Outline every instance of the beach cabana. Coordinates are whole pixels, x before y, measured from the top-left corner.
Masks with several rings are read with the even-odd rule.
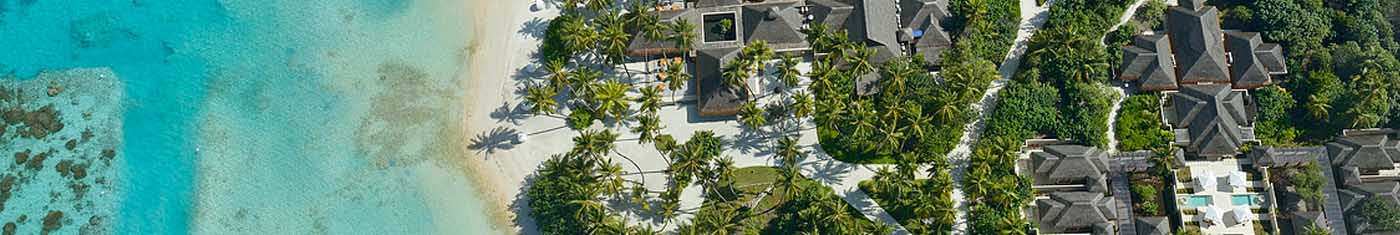
[[[1228,182],[1231,187],[1230,188],[1235,191],[1239,191],[1247,187],[1247,183],[1246,178],[1244,173],[1240,171],[1231,171],[1228,176]]]
[[[1243,225],[1248,223],[1255,218],[1254,215],[1248,207],[1237,207],[1232,209],[1230,213],[1232,220],[1229,226]]]
[[[1200,211],[1201,221],[1203,224],[1211,224],[1209,225],[1221,224],[1222,220],[1222,213],[1218,209],[1213,206],[1208,206],[1198,209]]]
[[[1217,186],[1217,181],[1216,177],[1213,173],[1209,172],[1204,172],[1200,175],[1195,176],[1195,180],[1200,191],[1204,191],[1208,189],[1213,188]]]

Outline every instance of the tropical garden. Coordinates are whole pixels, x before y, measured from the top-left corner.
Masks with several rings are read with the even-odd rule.
[[[1265,42],[1276,42],[1283,46],[1289,74],[1274,79],[1283,81],[1278,86],[1255,89],[1254,94],[1259,112],[1256,118],[1255,133],[1265,144],[1282,145],[1315,145],[1327,142],[1343,129],[1384,127],[1391,128],[1400,127],[1400,109],[1394,109],[1400,96],[1400,63],[1395,59],[1400,52],[1394,27],[1400,20],[1400,7],[1396,1],[1342,0],[1267,0],[1237,1],[1214,1],[1210,3],[1221,9],[1225,28],[1260,32]]]
[[[1026,234],[1028,222],[1020,216],[1022,210],[1032,199],[1029,179],[1016,174],[1014,168],[1020,146],[1026,139],[1038,137],[1057,138],[1073,143],[1103,147],[1107,144],[1108,113],[1115,95],[1106,88],[1105,84],[1110,77],[1110,57],[1102,41],[1130,2],[1125,0],[1066,0],[1054,2],[1046,22],[1032,37],[1017,74],[1008,83],[998,98],[995,108],[986,121],[987,128],[973,148],[972,156],[962,183],[971,207],[968,221],[970,232],[977,234]]]
[[[683,142],[665,131],[659,112],[664,106],[677,105],[673,96],[668,103],[663,90],[680,91],[691,78],[681,60],[667,63],[651,72],[659,76],[633,76],[636,68],[628,68],[626,50],[633,37],[644,37],[652,41],[674,44],[679,54],[689,51],[697,38],[693,31],[697,26],[683,20],[663,24],[651,10],[658,5],[651,1],[634,1],[622,7],[610,0],[567,0],[560,2],[561,14],[547,23],[540,49],[540,75],[524,80],[523,96],[532,115],[563,119],[576,133],[572,150],[550,157],[530,180],[526,193],[531,214],[543,234],[655,234],[672,229],[683,234],[778,233],[845,234],[887,233],[892,228],[869,220],[824,186],[801,175],[798,164],[805,156],[793,135],[773,125],[799,123],[814,112],[812,95],[797,89],[800,80],[797,57],[777,54],[760,40],[743,47],[737,59],[723,67],[723,84],[753,93],[746,84],[755,79],[783,84],[782,91],[761,97],[753,96],[740,111],[738,121],[748,130],[778,139],[770,146],[781,167],[736,168],[734,160],[721,154],[733,144],[710,131],[695,131]],[[635,166],[634,158],[617,151],[616,144],[627,140],[651,145],[666,162],[666,189],[654,190],[628,176],[645,172],[625,170],[623,165]],[[680,198],[686,187],[701,186],[706,203],[696,211],[680,209]],[[660,228],[648,223],[632,222],[627,218],[647,218],[660,221]],[[636,135],[636,139],[618,139],[624,130]],[[685,213],[694,216],[681,224],[674,219]],[[761,106],[760,98],[777,101]]]

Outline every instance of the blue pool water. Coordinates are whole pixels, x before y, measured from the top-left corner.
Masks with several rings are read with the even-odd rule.
[[[126,193],[113,205],[94,205],[117,210],[110,223],[118,234],[232,233],[248,234],[325,232],[333,234],[440,233],[477,234],[493,231],[472,186],[450,159],[461,154],[453,147],[459,135],[446,132],[461,117],[459,77],[469,30],[463,1],[435,0],[336,0],[314,1],[280,0],[84,0],[64,1],[0,0],[0,72],[29,77],[42,71],[86,67],[110,67],[124,82],[122,156],[127,164],[117,187]]]
[[[1209,206],[1213,204],[1213,200],[1210,196],[1206,195],[1192,195],[1187,197],[1186,204],[1189,207],[1202,207]]]
[[[1260,205],[1260,201],[1261,195],[1255,194],[1242,194],[1240,195],[1231,195],[1232,205],[1239,206],[1256,206]]]

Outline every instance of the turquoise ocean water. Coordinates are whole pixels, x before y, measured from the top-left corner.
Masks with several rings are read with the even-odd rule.
[[[466,1],[442,0],[69,0],[0,0],[0,70],[28,78],[42,71],[92,67],[111,67],[124,84],[121,156],[125,162],[117,188],[122,192],[114,205],[96,205],[113,209],[112,231],[121,234],[299,234],[321,232],[336,234],[413,234],[434,233],[479,234],[495,231],[466,177],[455,164],[463,156],[458,145],[465,139],[455,131],[462,114],[460,78],[470,32]]]

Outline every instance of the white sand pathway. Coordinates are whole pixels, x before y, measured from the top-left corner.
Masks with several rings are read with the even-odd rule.
[[[980,101],[971,108],[979,113],[977,118],[966,126],[958,145],[947,155],[953,167],[951,171],[956,185],[951,196],[957,209],[956,219],[957,223],[954,229],[954,234],[967,234],[967,213],[969,209],[961,186],[971,152],[972,145],[976,143],[981,133],[985,128],[985,120],[995,108],[997,95],[1018,69],[1022,55],[1026,50],[1027,44],[1033,33],[1043,25],[1049,14],[1049,6],[1053,5],[1055,0],[1046,1],[1045,6],[1036,6],[1036,0],[1020,0],[1020,14],[1021,18],[1015,41],[1005,59],[999,68],[1000,79],[994,81],[986,90]]]

